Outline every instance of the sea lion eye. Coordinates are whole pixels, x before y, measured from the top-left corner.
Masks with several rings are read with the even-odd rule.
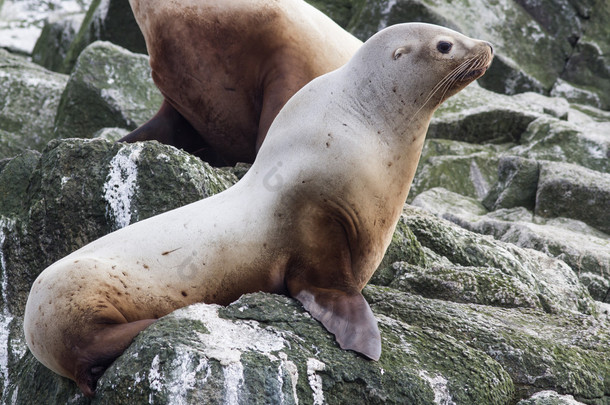
[[[444,54],[446,54],[450,52],[452,48],[452,43],[445,41],[440,41],[437,45],[437,47],[438,51]]]

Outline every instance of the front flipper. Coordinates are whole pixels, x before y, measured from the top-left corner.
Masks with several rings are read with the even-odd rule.
[[[356,291],[349,293],[335,289],[328,289],[302,285],[296,286],[289,282],[288,287],[290,294],[299,301],[312,316],[323,324],[335,337],[341,348],[356,351],[373,360],[379,360],[381,352],[381,340],[377,322],[368,304],[360,292]]]

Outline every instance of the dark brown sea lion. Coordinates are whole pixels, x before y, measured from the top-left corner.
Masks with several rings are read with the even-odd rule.
[[[276,115],[292,95],[314,78],[342,66],[361,45],[360,41],[348,33],[322,13],[302,0],[185,0],[178,2],[166,0],[130,0],[132,9],[146,41],[154,80],[165,99],[157,115],[142,126],[120,140],[127,142],[155,140],[181,148],[215,165],[233,165],[237,162],[252,163]]]

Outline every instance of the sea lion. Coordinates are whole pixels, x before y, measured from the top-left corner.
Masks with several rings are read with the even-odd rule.
[[[238,162],[252,163],[272,122],[281,108],[293,94],[314,78],[337,68],[349,60],[362,43],[321,12],[302,0],[185,0],[178,2],[163,0],[130,0],[130,4],[145,39],[152,69],[153,80],[164,96],[164,102],[155,117],[120,140],[126,142],[155,140],[181,148],[198,156],[216,166],[233,165]]]
[[[45,269],[34,282],[26,305],[24,324],[26,341],[33,354],[47,367],[76,381],[86,395],[92,395],[98,378],[141,330],[173,310],[197,302],[228,304],[244,293],[259,291],[286,294],[299,300],[308,312],[334,334],[341,348],[354,350],[374,360],[382,353],[378,325],[361,291],[378,266],[388,246],[410,188],[431,116],[441,102],[484,74],[494,54],[488,42],[474,40],[446,28],[418,23],[392,26],[371,37],[345,66],[315,79],[294,95],[277,115],[251,169],[237,184],[222,193],[131,225],[96,240]]]

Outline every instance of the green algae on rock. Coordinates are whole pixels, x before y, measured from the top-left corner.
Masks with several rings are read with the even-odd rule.
[[[608,319],[566,311],[560,314],[550,314],[537,310],[522,308],[500,308],[489,306],[456,303],[429,299],[388,289],[366,287],[365,296],[376,314],[383,314],[402,321],[414,327],[429,328],[453,338],[488,355],[500,364],[510,375],[515,385],[515,398],[526,398],[538,391],[547,389],[568,393],[587,403],[603,403],[610,395],[610,373]]]
[[[607,212],[610,205],[610,174],[602,173],[572,164],[548,162],[541,165],[537,190],[535,214],[544,217],[567,217],[582,221],[606,233],[610,233],[610,217]]]
[[[568,264],[596,300],[608,299],[607,293],[610,286],[610,236],[580,221],[567,218],[544,218],[534,215],[534,212],[521,206],[499,209],[488,213],[476,200],[470,200],[444,189],[436,188],[425,192],[417,196],[412,204],[424,208],[433,207],[432,212],[436,215],[471,231],[492,236],[498,240],[514,244],[523,248],[534,249],[561,260]]]
[[[108,42],[95,42],[86,48],[81,54],[62,95],[54,126],[55,136],[61,138],[90,138],[97,130],[107,127],[120,127],[128,129],[134,129],[148,120],[156,113],[162,102],[162,97],[152,80],[148,57],[144,55],[134,54]]]

